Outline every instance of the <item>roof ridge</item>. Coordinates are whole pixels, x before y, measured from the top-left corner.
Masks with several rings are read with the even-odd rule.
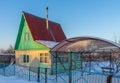
[[[44,18],[38,16],[27,12],[23,11],[23,14],[28,14],[33,16],[44,20]]]
[[[41,19],[44,20],[46,20],[46,18],[43,18],[33,14],[23,11],[22,10],[23,14],[28,14]],[[49,20],[47,21],[50,22],[52,22],[53,23],[61,25],[59,23]]]

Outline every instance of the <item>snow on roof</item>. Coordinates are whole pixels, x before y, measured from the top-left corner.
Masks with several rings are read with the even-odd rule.
[[[60,42],[49,41],[41,40],[36,40],[36,42],[40,43],[50,48],[52,48]]]

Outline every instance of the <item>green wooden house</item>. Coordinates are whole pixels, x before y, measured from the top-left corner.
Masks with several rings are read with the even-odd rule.
[[[50,21],[48,21],[48,19],[43,18],[24,12],[23,11],[20,24],[16,41],[15,46],[15,55],[16,63],[17,65],[26,66],[37,67],[48,68],[52,68],[53,66],[53,62],[52,57],[49,52],[52,47],[53,47],[60,42],[66,39],[66,37],[59,23],[54,22]]]

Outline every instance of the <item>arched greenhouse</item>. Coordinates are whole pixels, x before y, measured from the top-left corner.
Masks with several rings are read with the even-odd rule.
[[[61,70],[69,70],[78,69],[87,71],[92,72],[92,71],[95,72],[111,74],[115,74],[119,72],[120,70],[120,44],[104,39],[99,38],[95,37],[89,37],[85,36],[87,37],[79,37],[67,39],[58,44],[53,48],[52,48],[50,52],[53,57],[52,62],[55,64],[51,65],[58,70],[55,72],[59,72]]]

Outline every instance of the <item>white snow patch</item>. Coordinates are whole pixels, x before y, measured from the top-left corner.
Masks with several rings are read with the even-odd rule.
[[[47,47],[52,48],[60,42],[50,41],[40,40],[36,40],[37,42],[47,46]]]
[[[15,76],[9,77],[5,77],[0,75],[0,82],[3,83],[36,83],[38,82],[33,82],[25,80],[23,80]]]

